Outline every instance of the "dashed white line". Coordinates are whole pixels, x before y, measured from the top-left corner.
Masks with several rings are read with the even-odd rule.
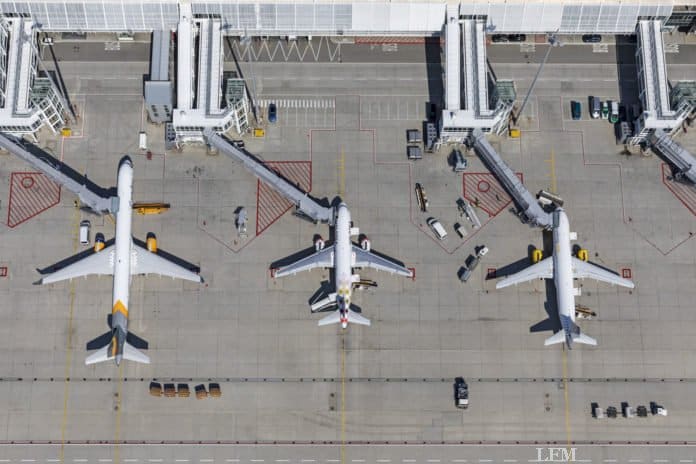
[[[459,463],[464,463],[469,462],[465,459],[453,459],[452,462]]]
[[[326,462],[340,462],[340,460],[334,459],[327,459]]]
[[[226,459],[226,462],[238,462],[241,460],[237,459]]]
[[[361,459],[355,459],[351,460],[351,462],[365,462],[365,460]]]
[[[428,459],[427,462],[432,463],[437,463],[442,462],[438,459]]]
[[[106,458],[101,458],[97,460],[100,462],[112,462],[112,459]]]
[[[86,462],[89,460],[85,459],[80,458],[76,459],[73,459],[73,462]]]
[[[653,462],[656,463],[666,463],[671,461],[664,459],[663,459],[654,459]]]
[[[48,458],[47,457],[46,462],[60,462],[60,460],[58,459],[52,458]]]
[[[414,459],[402,459],[402,462],[406,463],[410,463],[415,462],[417,461]]]
[[[287,459],[276,459],[275,462],[289,462],[289,460]]]
[[[503,462],[506,463],[513,463],[518,461],[515,459],[504,459]]]
[[[302,459],[301,462],[315,462],[315,460],[313,459]]]
[[[189,460],[187,459],[176,459],[175,462],[189,462]]]
[[[21,462],[35,462],[35,460],[33,459],[21,459]]]
[[[490,459],[479,459],[479,462],[482,463],[492,462],[492,460]]]
[[[213,459],[200,459],[199,462],[212,462],[215,460]]]
[[[576,460],[576,462],[592,462],[592,460],[590,459],[580,459]]]
[[[387,463],[392,461],[389,459],[377,459],[376,462],[381,463]]]
[[[158,458],[156,459],[148,459],[149,462],[163,462],[163,459]]]
[[[129,459],[125,459],[122,461],[127,462],[137,462],[140,460],[136,458],[131,458]]]
[[[629,459],[628,462],[631,463],[639,463],[643,461],[640,459]]]
[[[694,461],[689,459],[683,459],[685,460],[681,460],[678,462],[683,463],[691,463]]]
[[[612,463],[618,462],[617,461],[617,459],[604,459],[603,462]]]
[[[264,460],[262,459],[251,459],[250,462],[264,462]]]

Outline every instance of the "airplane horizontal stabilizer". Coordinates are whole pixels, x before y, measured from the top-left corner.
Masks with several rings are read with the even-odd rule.
[[[560,331],[556,333],[550,337],[546,339],[544,345],[547,346],[560,343],[564,343],[566,339],[566,335],[565,330],[560,330]]]
[[[113,360],[113,357],[109,356],[109,345],[108,345],[101,348],[96,352],[90,355],[86,358],[85,363],[87,365],[104,362],[106,361]]]
[[[339,311],[335,311],[318,321],[318,325],[321,326],[329,325],[331,324],[340,323],[340,313]]]
[[[593,338],[586,335],[582,333],[581,333],[576,336],[573,339],[574,342],[595,346],[597,345],[597,341]]]
[[[124,345],[123,358],[132,361],[145,364],[149,364],[150,360],[148,356],[143,353],[135,348],[130,343],[126,342]]]
[[[349,314],[348,319],[350,323],[358,324],[361,325],[370,326],[371,324],[370,320],[364,317],[355,311],[349,310],[348,312]]]

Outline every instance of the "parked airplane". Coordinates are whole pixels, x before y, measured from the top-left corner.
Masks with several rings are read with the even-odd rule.
[[[536,279],[548,279],[553,278],[556,289],[557,305],[562,329],[545,341],[545,346],[565,342],[570,350],[573,341],[590,345],[597,345],[596,340],[582,333],[575,323],[575,296],[580,296],[580,288],[574,288],[572,279],[581,279],[588,278],[634,289],[634,283],[611,272],[572,256],[570,241],[578,239],[575,232],[569,232],[569,224],[567,216],[563,209],[559,208],[553,212],[553,242],[554,252],[552,257],[546,258],[535,264],[498,282],[495,287],[499,289]]]
[[[95,241],[94,253],[54,272],[41,279],[38,284],[47,284],[88,275],[113,275],[113,299],[112,312],[109,319],[110,331],[87,343],[87,349],[100,349],[86,358],[86,365],[114,359],[117,365],[124,359],[142,363],[149,363],[151,359],[136,348],[147,349],[147,342],[128,332],[128,320],[129,286],[132,275],[157,274],[197,282],[203,282],[201,276],[156,254],[157,248],[155,236],[147,237],[147,249],[133,242],[131,234],[133,167],[130,157],[124,157],[121,161],[118,172],[118,209],[116,216],[115,244],[104,247],[103,241]]]
[[[317,268],[335,268],[335,292],[330,294],[324,299],[311,305],[311,311],[315,312],[335,306],[336,310],[319,321],[317,325],[322,326],[339,322],[345,329],[349,322],[370,326],[370,321],[352,309],[351,299],[353,286],[360,281],[360,276],[353,273],[353,268],[361,268],[368,267],[408,277],[414,276],[412,271],[385,258],[376,255],[370,252],[370,242],[365,238],[359,246],[351,242],[351,236],[359,236],[359,229],[352,227],[350,211],[344,202],[337,207],[335,226],[335,243],[325,248],[323,242],[320,238],[316,244],[317,251],[309,256],[275,270],[274,277],[282,277]]]

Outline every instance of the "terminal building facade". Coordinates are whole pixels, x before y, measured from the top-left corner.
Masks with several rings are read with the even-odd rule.
[[[0,9],[4,17],[31,17],[39,30],[83,32],[114,31],[130,32],[164,30],[176,30],[182,4],[190,5],[194,18],[218,19],[226,33],[236,35],[372,35],[376,34],[411,35],[428,35],[441,33],[448,1],[389,1],[385,0],[356,2],[334,1],[236,1],[200,2],[118,0],[56,1],[25,1],[0,1]],[[689,0],[510,0],[473,0],[460,3],[460,14],[476,19],[485,19],[487,32],[514,33],[557,32],[562,34],[583,33],[633,33],[639,19],[660,19],[668,26],[694,27],[696,19],[696,7],[688,7]]]

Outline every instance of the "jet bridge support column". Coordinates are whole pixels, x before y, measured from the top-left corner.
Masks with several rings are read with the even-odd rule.
[[[270,169],[253,156],[236,148],[210,128],[206,128],[203,133],[207,140],[208,144],[214,147],[232,159],[240,162],[258,178],[296,205],[297,210],[303,215],[315,222],[323,222],[333,226],[334,218],[333,208],[328,208],[320,205],[304,192]]]
[[[511,197],[514,203],[529,221],[532,225],[548,229],[552,227],[553,223],[551,215],[543,210],[534,197],[525,187],[514,172],[507,166],[500,156],[489,143],[484,134],[480,129],[474,129],[471,136],[472,145],[478,155],[486,166],[497,179],[505,190]]]

